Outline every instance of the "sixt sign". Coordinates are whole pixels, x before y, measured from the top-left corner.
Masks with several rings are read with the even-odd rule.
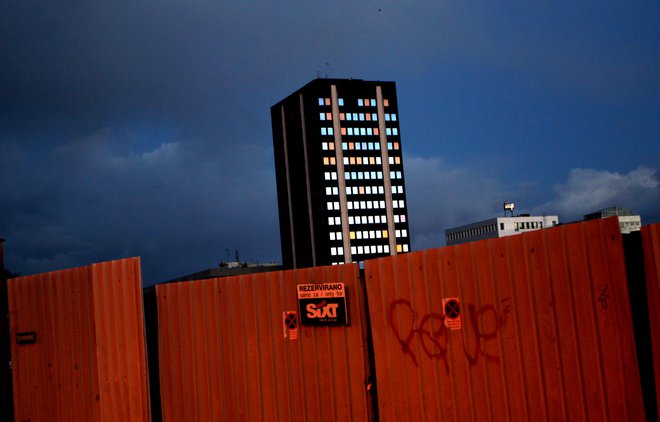
[[[305,325],[322,326],[333,326],[348,325],[348,319],[346,307],[346,299],[344,283],[317,283],[315,284],[302,284],[297,286],[300,320],[301,324]]]

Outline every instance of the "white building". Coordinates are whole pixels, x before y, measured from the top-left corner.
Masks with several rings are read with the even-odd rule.
[[[627,209],[619,207],[610,207],[585,215],[584,216],[584,220],[590,220],[615,216],[618,218],[620,227],[621,233],[628,234],[634,231],[641,231],[641,216],[635,214],[631,211]]]
[[[540,229],[556,226],[559,222],[558,216],[554,215],[548,216],[539,216],[519,215],[521,216],[503,217],[499,217],[445,230],[445,238],[447,246],[492,238],[496,238],[513,235]]]

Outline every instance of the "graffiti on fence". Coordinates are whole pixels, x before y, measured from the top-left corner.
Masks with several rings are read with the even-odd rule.
[[[390,304],[388,315],[390,326],[400,345],[403,353],[411,358],[415,366],[419,366],[418,357],[412,346],[417,339],[424,355],[431,359],[438,359],[443,362],[445,370],[449,371],[447,357],[449,337],[445,324],[445,315],[434,312],[427,313],[420,318],[410,301],[406,299],[397,299]],[[509,320],[512,311],[511,298],[506,298],[501,301],[501,308],[500,313],[492,303],[478,307],[473,304],[467,304],[467,312],[464,316],[466,322],[462,330],[462,350],[470,365],[476,365],[481,358],[490,361],[499,362],[499,356],[485,350],[484,343],[496,339],[500,330]]]

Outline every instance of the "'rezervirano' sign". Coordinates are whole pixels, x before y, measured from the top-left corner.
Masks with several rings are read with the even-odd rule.
[[[297,286],[300,320],[302,325],[323,326],[335,326],[348,325],[348,318],[346,306],[346,299],[344,283],[318,283],[314,284],[301,284]]]

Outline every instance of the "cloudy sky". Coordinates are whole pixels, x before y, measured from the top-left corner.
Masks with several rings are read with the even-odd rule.
[[[514,201],[519,212],[558,214],[563,222],[581,219],[582,215],[614,204],[641,213],[644,223],[660,222],[660,5],[657,1],[393,1],[173,1],[66,1],[6,0],[0,3],[0,237],[5,238],[5,264],[13,273],[30,274],[132,256],[141,256],[144,282],[148,284],[213,267],[239,250],[241,259],[262,262],[281,261],[269,107],[317,76],[396,81],[397,87],[413,249],[443,246],[445,228],[500,215],[503,201]]]

